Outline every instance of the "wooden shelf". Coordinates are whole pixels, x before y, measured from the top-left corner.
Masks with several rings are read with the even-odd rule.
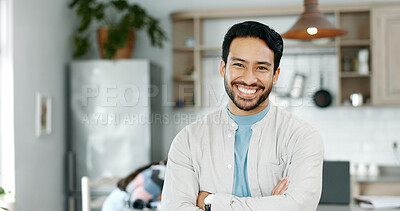
[[[372,107],[374,106],[370,103],[363,103],[363,105],[359,106],[352,106],[351,103],[349,102],[350,104],[345,105],[344,103],[343,105],[343,102],[337,106],[342,107],[357,109],[368,108]]]
[[[173,108],[176,110],[178,110],[182,112],[193,112],[198,111],[198,107],[195,105],[185,105],[181,107],[177,107],[176,104]]]
[[[171,17],[174,21],[185,20],[190,20],[195,17],[201,19],[235,18],[244,17],[246,18],[270,16],[295,15],[300,15],[304,9],[301,5],[301,1],[297,5],[279,6],[262,6],[246,8],[238,7],[240,8],[231,8],[199,10],[194,10],[174,12]],[[373,3],[369,3],[356,2],[358,3],[328,4],[322,4],[318,5],[319,9],[322,13],[328,13],[336,11],[344,11],[349,12],[364,11],[370,9]]]
[[[284,45],[284,48],[321,48],[336,47],[335,42],[324,43],[318,44],[320,43],[315,43],[309,42],[311,43],[304,43],[292,44],[288,44]]]
[[[367,39],[365,40],[340,40],[340,46],[347,47],[352,47],[369,46],[371,44],[371,40]]]
[[[340,77],[343,78],[364,78],[371,77],[371,75],[369,74],[360,74],[356,72],[341,72]]]
[[[175,81],[188,82],[194,82],[195,80],[193,76],[194,75],[181,75],[183,76],[175,77],[174,78]]]
[[[182,46],[178,47],[174,47],[173,49],[174,51],[187,52],[193,52],[194,50],[194,48],[193,47],[189,47]]]
[[[318,44],[320,43],[315,43],[309,42],[311,43],[304,43],[288,44],[284,45],[284,48],[327,48],[334,47],[336,46],[335,42],[324,43]],[[212,51],[221,50],[222,48],[221,46],[203,45],[199,46],[194,48],[201,50],[199,51]]]
[[[199,50],[204,51],[213,51],[220,50],[223,48],[220,46],[199,46],[199,48],[198,46]]]

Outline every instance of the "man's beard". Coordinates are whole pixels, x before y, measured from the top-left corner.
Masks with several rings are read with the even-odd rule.
[[[240,109],[245,111],[249,111],[254,109],[256,108],[268,98],[270,93],[271,93],[272,87],[272,85],[268,87],[267,91],[259,97],[259,99],[252,105],[240,105],[238,101],[233,94],[233,90],[230,88],[232,87],[236,84],[241,84],[249,86],[258,86],[263,92],[265,89],[265,87],[261,85],[253,84],[255,85],[248,85],[243,82],[233,82],[232,81],[231,86],[228,86],[226,78],[226,75],[224,78],[224,83],[225,89],[229,97],[236,106]],[[238,98],[243,101],[247,101],[249,102],[255,99],[248,100],[244,99],[239,96],[235,96]]]

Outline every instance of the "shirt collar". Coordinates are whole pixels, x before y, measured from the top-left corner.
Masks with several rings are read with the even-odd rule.
[[[265,108],[261,111],[255,114],[247,116],[237,116],[233,114],[229,111],[228,107],[226,107],[227,112],[229,116],[237,125],[242,126],[250,126],[263,119],[268,112],[270,108],[271,103],[269,102],[267,107]]]
[[[230,117],[226,108],[222,108],[221,110],[220,108],[220,113],[218,118],[219,118],[222,124],[226,124],[232,126],[236,130],[238,127],[235,121],[231,118]],[[251,128],[253,129],[260,126],[264,126],[271,117],[277,108],[276,107],[270,100],[269,102],[270,108],[268,112],[264,117],[264,118],[252,125]]]

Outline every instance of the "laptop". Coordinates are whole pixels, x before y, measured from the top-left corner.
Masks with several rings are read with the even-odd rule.
[[[320,201],[320,204],[350,204],[350,163],[347,161],[324,161],[323,168],[323,180],[322,193]]]

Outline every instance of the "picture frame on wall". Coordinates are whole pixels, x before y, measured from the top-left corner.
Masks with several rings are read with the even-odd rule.
[[[44,136],[42,135],[47,135],[51,134],[52,130],[52,100],[49,94],[45,93],[36,93],[35,99],[36,103],[35,110],[36,115],[35,119],[36,129],[36,136],[39,137]]]

